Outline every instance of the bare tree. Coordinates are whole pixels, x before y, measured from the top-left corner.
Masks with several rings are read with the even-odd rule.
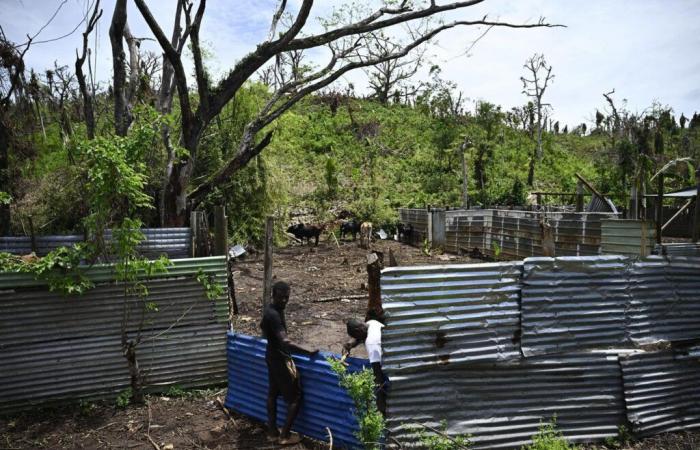
[[[163,50],[168,61],[172,67],[180,104],[181,144],[188,153],[179,152],[169,165],[163,196],[163,220],[166,225],[181,225],[185,223],[188,207],[197,207],[216,186],[225,183],[271,142],[273,132],[268,130],[261,139],[258,134],[304,97],[329,85],[351,70],[372,66],[404,57],[441,32],[459,26],[498,26],[516,28],[553,27],[542,20],[532,24],[516,24],[484,19],[445,23],[426,31],[409,43],[385,55],[375,57],[366,51],[359,51],[367,34],[396,25],[475,5],[484,0],[461,1],[439,5],[434,1],[416,9],[408,0],[392,5],[385,5],[363,18],[327,29],[323,32],[306,36],[302,32],[313,7],[313,0],[303,0],[290,26],[281,32],[277,32],[278,22],[287,5],[282,0],[273,17],[271,31],[268,38],[240,60],[219,82],[211,85],[204,69],[199,37],[200,27],[207,0],[201,0],[192,18],[186,1],[183,6],[194,62],[196,85],[199,101],[195,108],[190,101],[187,80],[181,54],[173,41],[168,39],[144,0],[135,0],[136,5]],[[200,139],[205,129],[250,78],[278,54],[325,47],[330,51],[329,63],[300,79],[280,85],[259,112],[245,127],[237,149],[218,171],[212,174],[188,194]]]
[[[549,84],[553,80],[554,76],[551,72],[552,66],[547,66],[545,58],[543,54],[535,54],[527,60],[524,67],[528,73],[532,78],[520,77],[523,84],[523,93],[532,99],[535,107],[536,119],[536,128],[537,138],[535,150],[530,162],[530,167],[528,177],[528,185],[532,187],[534,180],[534,174],[535,160],[541,160],[542,156],[542,140],[543,120],[545,120],[551,107],[550,103],[544,103],[542,99]]]
[[[83,102],[83,106],[87,131],[88,139],[94,139],[95,135],[94,94],[88,90],[85,75],[83,71],[83,66],[89,53],[88,42],[88,38],[101,16],[103,11],[99,7],[100,1],[97,0],[91,16],[88,21],[85,32],[83,34],[83,46],[81,55],[76,49],[76,60],[75,64],[76,74]]]
[[[369,85],[373,92],[373,97],[383,104],[387,104],[392,92],[404,88],[403,84],[417,73],[423,62],[425,50],[421,48],[403,58],[384,61],[368,69]],[[385,55],[389,55],[401,49],[404,44],[391,37],[387,37],[382,31],[370,34],[366,47],[370,55],[376,58],[380,58]]]
[[[24,47],[16,45],[7,39],[4,30],[0,26],[0,189],[5,195],[0,197],[0,235],[9,235],[11,214],[8,196],[10,185],[9,149],[12,135],[10,108],[14,98],[17,102],[21,102],[23,88],[26,83],[24,73],[25,69],[24,56],[29,49],[32,41],[30,36]]]

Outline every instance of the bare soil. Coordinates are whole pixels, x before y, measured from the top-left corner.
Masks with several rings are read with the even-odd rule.
[[[366,257],[369,251],[359,247],[359,241],[336,241],[332,239],[320,241],[318,247],[294,243],[285,248],[275,249],[273,259],[273,281],[284,280],[291,285],[291,293],[286,315],[289,335],[292,339],[309,347],[327,351],[340,352],[342,344],[348,339],[345,329],[345,321],[351,317],[364,318],[367,302],[367,288]],[[234,267],[235,292],[240,314],[234,322],[234,330],[246,334],[259,335],[263,281],[263,254],[254,254],[237,261]],[[388,264],[390,250],[400,265],[422,265],[478,262],[467,257],[434,253],[427,255],[421,250],[395,241],[380,240],[372,243],[372,251],[382,252],[386,266]],[[356,356],[364,357],[364,349],[361,345],[354,351]],[[336,298],[332,301],[320,302],[321,299]]]

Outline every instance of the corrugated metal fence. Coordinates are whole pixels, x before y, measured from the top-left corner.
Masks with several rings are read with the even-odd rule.
[[[359,429],[353,413],[353,403],[344,389],[340,387],[337,375],[331,369],[324,357],[339,355],[322,354],[312,357],[294,354],[294,359],[302,381],[303,397],[300,411],[292,429],[325,442],[329,439],[326,427],[330,428],[335,446],[362,447],[354,434]],[[268,385],[268,372],[265,361],[266,340],[245,335],[229,333],[227,346],[228,358],[228,392],[225,405],[229,408],[264,422],[267,420],[266,402]],[[357,371],[368,365],[368,361],[356,358],[346,358],[349,372]],[[286,403],[280,398],[278,402],[278,425],[282,425],[286,416]]]
[[[97,265],[86,269],[85,275],[97,285],[81,296],[66,296],[48,291],[44,285],[27,274],[0,273],[0,405],[0,413],[28,409],[37,404],[66,400],[112,398],[129,386],[128,368],[120,346],[121,321],[124,305],[124,286],[113,281],[112,265]],[[136,351],[148,387],[161,387],[175,384],[182,386],[202,386],[226,380],[225,338],[228,316],[226,262],[224,257],[174,260],[167,274],[145,281],[150,293],[147,301],[153,302],[156,309],[147,312],[143,321],[142,342]],[[224,295],[213,301],[206,298],[203,286],[194,278],[200,271],[224,288]],[[132,337],[138,331],[140,300],[132,297],[128,301],[133,309],[127,329]]]
[[[530,258],[520,263],[388,268],[382,274],[382,296],[388,319],[383,333],[386,370],[393,384],[388,397],[388,421],[392,435],[405,443],[416,442],[411,426],[418,423],[437,428],[446,419],[448,434],[471,434],[476,448],[516,448],[527,442],[539,425],[556,415],[558,428],[573,442],[597,441],[617,435],[617,426],[629,423],[641,434],[700,426],[700,382],[697,346],[687,349],[680,344],[700,341],[700,258],[649,258],[641,261],[620,256]],[[664,341],[671,349],[659,352],[646,345]]]
[[[145,240],[139,244],[138,249],[143,256],[157,257],[164,253],[171,258],[187,258],[192,256],[191,248],[192,240],[190,228],[148,228],[140,230],[145,236]],[[83,235],[53,235],[49,236],[36,236],[37,255],[42,256],[61,246],[70,246],[85,240]],[[0,252],[7,252],[15,254],[29,254],[32,250],[31,238],[24,236],[19,237],[0,237]],[[106,241],[111,240],[111,231],[107,230],[105,237]]]
[[[615,213],[590,213],[546,212],[486,209],[488,210],[453,210],[445,212],[444,230],[433,230],[434,234],[445,236],[444,249],[451,253],[472,252],[475,248],[482,254],[496,259],[513,260],[533,256],[545,256],[543,241],[545,230],[551,234],[556,256],[573,256],[596,255],[600,253],[601,239],[601,220],[615,218]],[[429,212],[424,209],[399,209],[399,216],[402,223],[412,225],[421,232],[410,243],[422,243],[422,239],[429,235]],[[443,222],[434,222],[438,225]]]

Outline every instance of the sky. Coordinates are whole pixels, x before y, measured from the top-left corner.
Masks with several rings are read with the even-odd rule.
[[[430,63],[440,66],[442,78],[453,81],[470,101],[485,100],[501,105],[506,109],[526,103],[520,79],[525,73],[523,64],[534,53],[543,53],[556,76],[544,97],[553,106],[553,119],[571,125],[594,121],[596,108],[605,110],[604,93],[615,89],[617,102],[627,101],[627,108],[633,112],[641,112],[655,102],[672,107],[677,117],[682,113],[689,117],[700,108],[700,0],[487,0],[480,4],[443,15],[444,21],[481,19],[486,14],[490,19],[518,23],[532,23],[543,17],[550,23],[564,24],[567,28],[517,29],[493,28],[467,52],[484,28],[464,27],[443,32],[426,50]],[[73,67],[76,49],[82,46],[83,16],[92,0],[0,0],[0,24],[9,39],[18,43],[26,42],[26,34],[35,35],[56,12],[55,18],[35,37],[35,42],[69,35],[58,40],[32,45],[26,56],[27,65],[40,71],[57,64]],[[200,36],[214,56],[209,64],[216,75],[221,75],[266,38],[277,0],[208,0]],[[90,43],[95,50],[97,78],[106,82],[111,74],[111,54],[108,31],[115,0],[102,0],[103,16]],[[319,0],[313,7],[312,16],[303,31],[309,34],[322,30],[316,17],[328,17],[336,7],[351,0]],[[149,0],[148,5],[169,36],[174,18],[175,0]],[[133,3],[129,1],[129,24],[136,37],[153,37]],[[341,83],[352,82],[359,94],[366,92],[366,78],[361,71],[346,75]],[[315,52],[310,55],[319,66],[325,63],[326,52]],[[155,42],[145,40],[142,48],[161,53]],[[288,10],[298,11],[300,0],[290,0]],[[405,36],[405,30],[397,28],[392,33],[397,40]],[[417,73],[417,80],[427,79],[427,69]]]

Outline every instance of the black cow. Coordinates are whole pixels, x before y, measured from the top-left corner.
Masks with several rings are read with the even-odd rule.
[[[342,223],[340,227],[340,238],[343,239],[347,233],[352,235],[352,240],[354,241],[356,240],[356,236],[360,231],[360,223],[354,220],[350,220]]]
[[[302,223],[290,226],[286,231],[302,241],[302,245],[305,238],[309,244],[312,237],[315,238],[315,245],[317,246],[319,241],[319,237],[323,230],[325,226],[311,225],[305,225]]]
[[[410,242],[413,232],[413,227],[411,224],[405,225],[399,222],[397,225],[398,235],[399,241],[404,242]]]

